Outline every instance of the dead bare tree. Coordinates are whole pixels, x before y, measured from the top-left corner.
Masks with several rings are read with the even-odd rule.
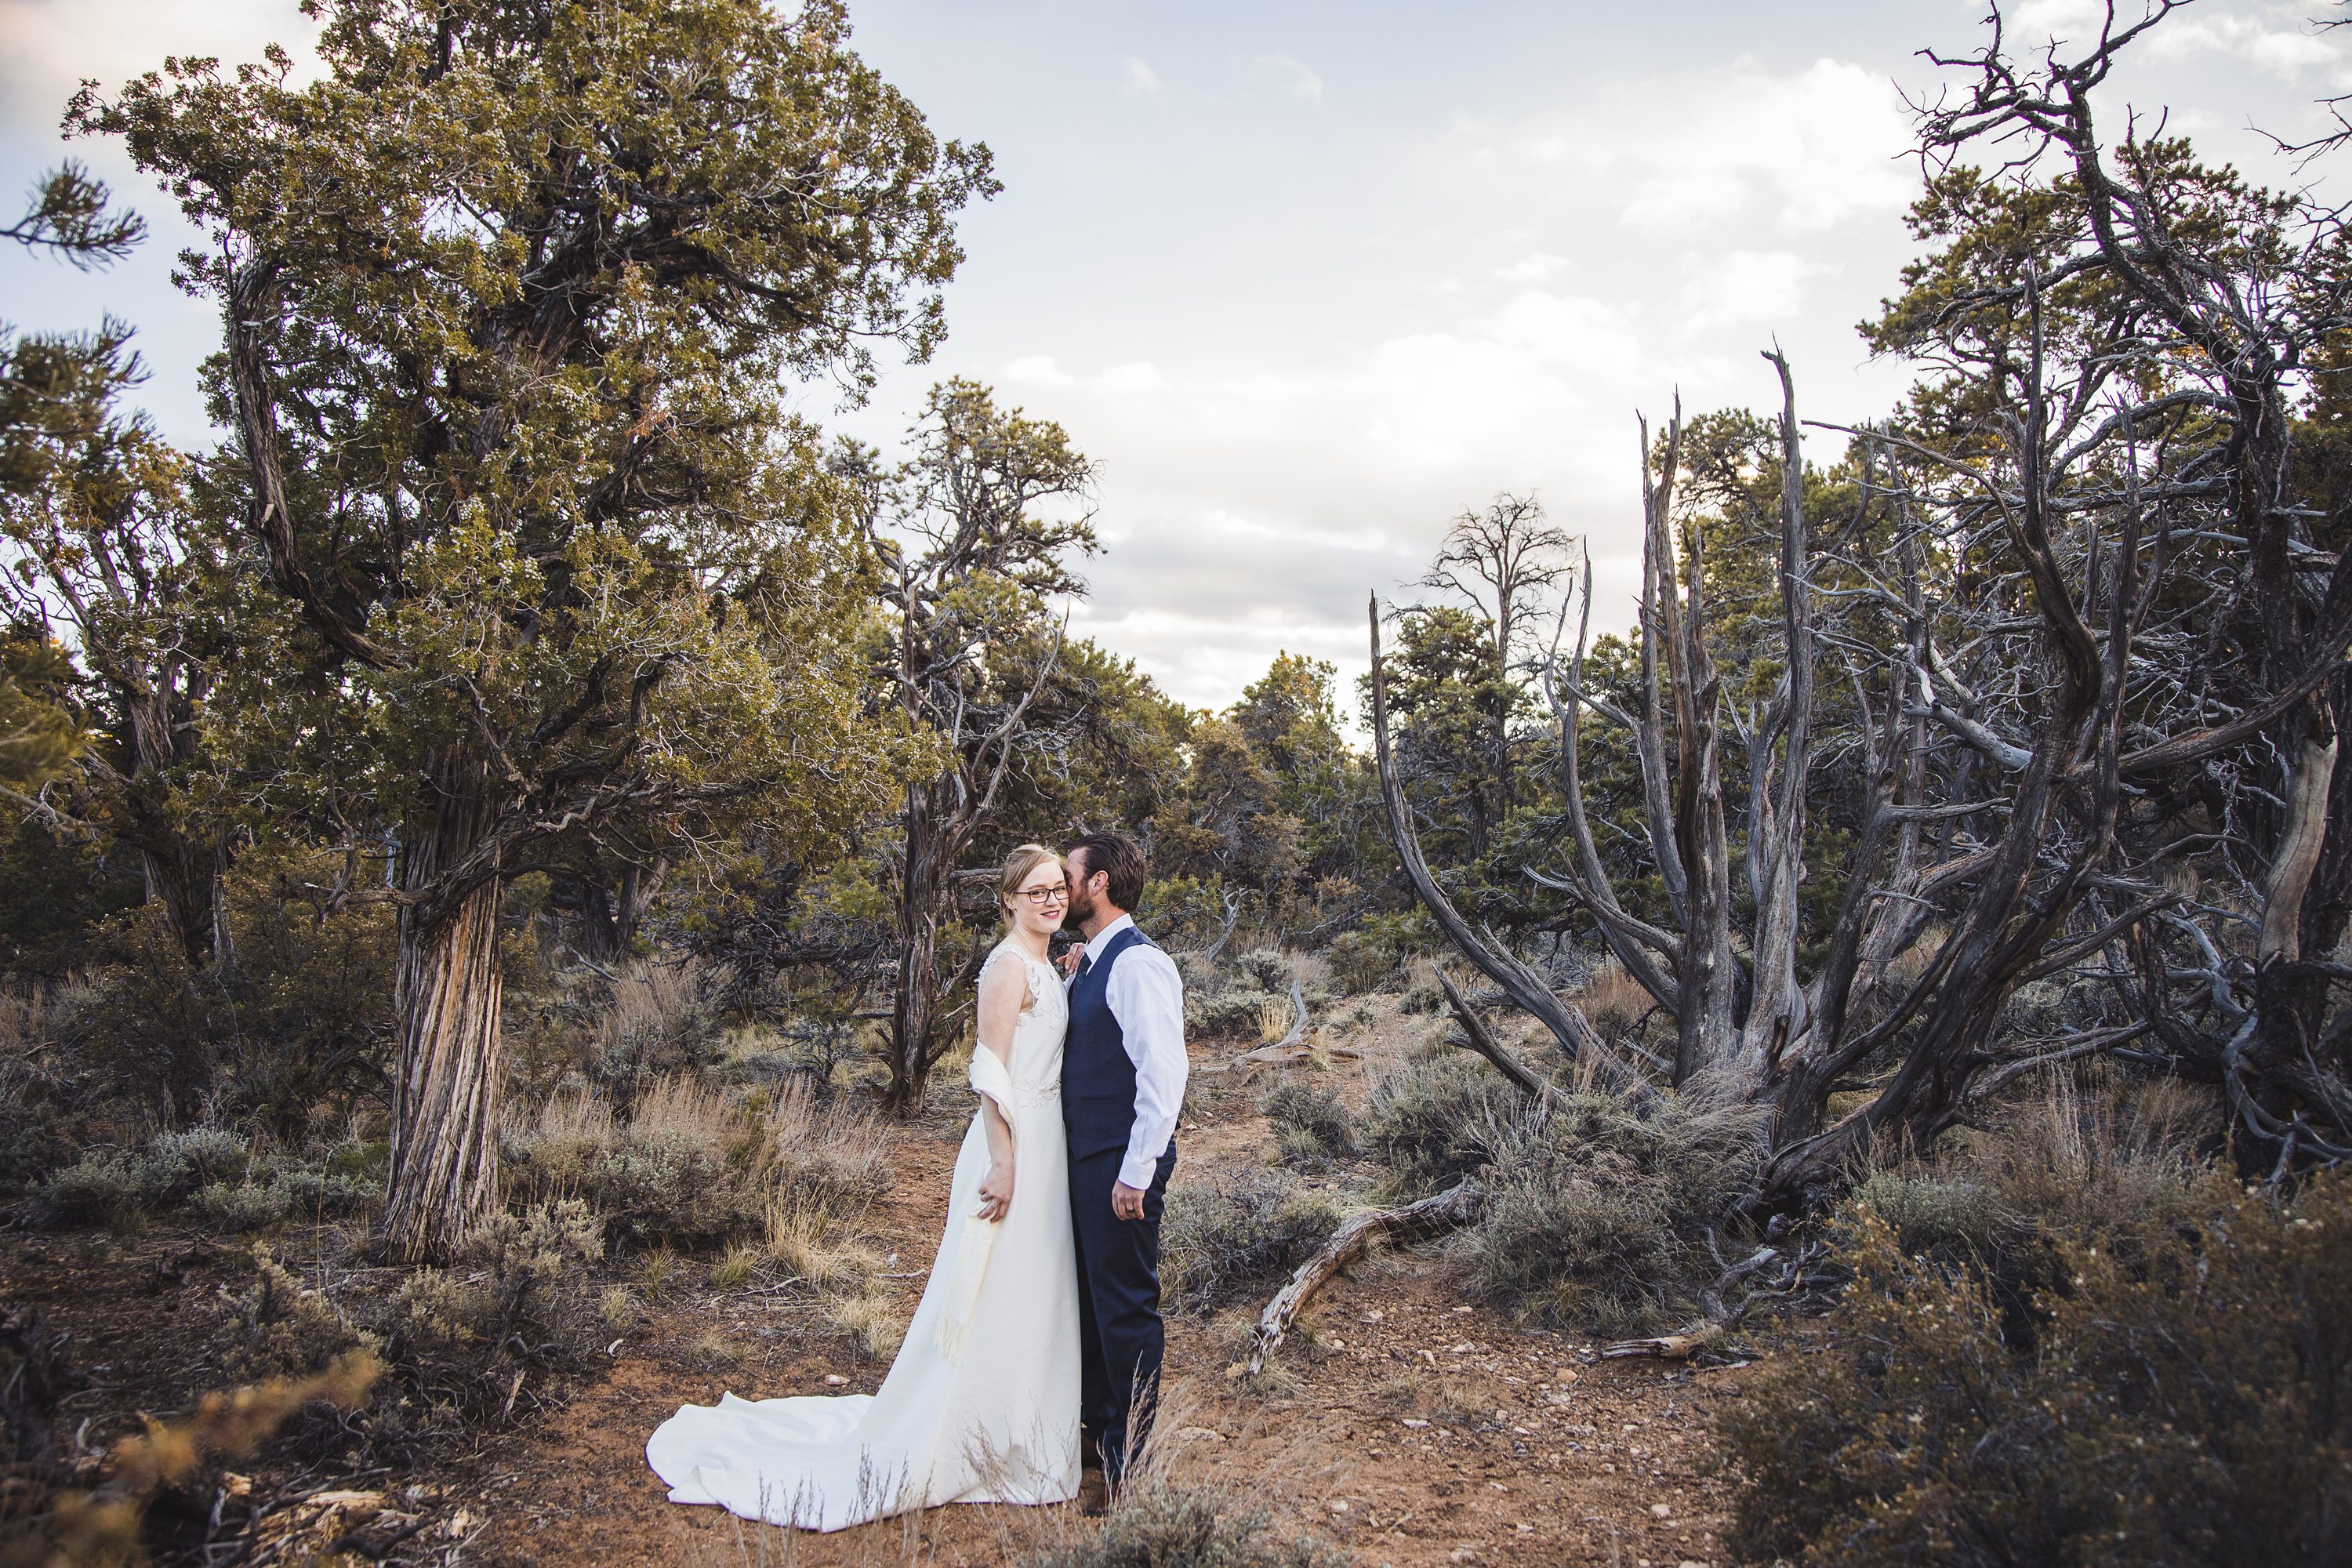
[[[2158,0],[2136,25],[2113,24],[2081,59],[2018,67],[1995,30],[1962,95],[1921,109],[1922,141],[1943,209],[1979,215],[1927,263],[1873,335],[1923,365],[1936,392],[1898,424],[1847,429],[1861,499],[1825,552],[1814,542],[1790,368],[1769,353],[1780,383],[1777,686],[1752,723],[1729,715],[1745,752],[1746,802],[1727,797],[1711,525],[1674,510],[1683,432],[1678,411],[1654,455],[1646,430],[1639,671],[1631,691],[1602,692],[1587,679],[1588,567],[1574,644],[1541,667],[1560,745],[1561,864],[1538,879],[1567,894],[1675,1028],[1674,1084],[1772,1106],[1772,1146],[1757,1200],[1777,1209],[1815,1202],[1883,1135],[1924,1146],[2021,1074],[2105,1051],[2221,1081],[2260,1165],[2352,1157],[2352,968],[2330,956],[2352,921],[2352,780],[2335,763],[2352,694],[2343,654],[2352,637],[2352,474],[2298,446],[2297,380],[2347,327],[2346,241],[2336,217],[2196,164],[2178,141],[2099,142],[2090,103],[2117,54],[2172,7]],[[1580,746],[1588,713],[1630,733],[1663,911],[1628,910],[1590,824]],[[1409,877],[1454,945],[1576,1056],[1591,1049],[1590,1025],[1447,903],[1384,766],[1391,827]],[[2060,976],[2106,998],[2064,1033],[2042,1037],[2003,1022],[2017,987]],[[1800,889],[1826,865],[1810,820],[1826,800],[1852,835],[1836,914],[1807,931]],[[1956,163],[1974,145],[2004,147],[2011,164],[1991,179]],[[1825,660],[1845,691],[1832,733],[1818,679]],[[1833,750],[1845,782],[1823,795],[1817,769]],[[1858,1089],[1868,1098],[1832,1121],[1831,1094]],[[1731,882],[1733,845],[1744,845],[1744,898]]]
[[[1450,592],[1468,602],[1491,626],[1497,676],[1507,679],[1520,658],[1523,624],[1538,610],[1540,596],[1570,575],[1570,536],[1546,521],[1543,508],[1536,496],[1502,492],[1480,509],[1464,511],[1454,519],[1421,585]],[[1506,708],[1496,713],[1491,742],[1500,810],[1507,815],[1515,801],[1509,740],[1512,713]]]

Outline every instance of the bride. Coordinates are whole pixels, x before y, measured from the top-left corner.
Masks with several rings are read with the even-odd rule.
[[[716,1407],[685,1405],[648,1439],[646,1457],[677,1503],[719,1504],[743,1517],[828,1531],[908,1510],[955,1502],[1055,1503],[1076,1497],[1080,1481],[1078,1312],[1060,1081],[1067,1005],[1046,950],[1066,910],[1069,889],[1058,857],[1038,845],[1023,845],[1004,862],[997,894],[1007,932],[982,970],[971,1080],[981,1102],[954,1168],[944,1234],[913,1321],[878,1394],[744,1401],[729,1393]]]

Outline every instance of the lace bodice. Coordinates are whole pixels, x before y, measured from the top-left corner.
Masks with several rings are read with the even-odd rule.
[[[1066,1001],[1060,976],[1050,963],[1028,957],[1009,941],[1000,943],[982,967],[982,979],[1002,963],[1018,963],[1024,969],[1031,1000],[1017,1016],[1010,1063],[1010,1086],[1013,1098],[1024,1104],[1058,1103],[1064,1041],[1067,1018]],[[975,1046],[971,1076],[974,1089],[993,1095],[1003,1086],[994,1081],[993,1062],[988,1051]]]

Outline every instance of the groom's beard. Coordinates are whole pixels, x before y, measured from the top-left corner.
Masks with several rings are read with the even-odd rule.
[[[1083,928],[1094,920],[1097,910],[1095,902],[1090,895],[1074,894],[1067,908],[1066,925],[1076,928]]]

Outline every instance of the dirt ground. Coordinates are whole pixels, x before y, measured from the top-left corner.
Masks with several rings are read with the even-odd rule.
[[[1463,1300],[1438,1252],[1376,1256],[1327,1290],[1267,1379],[1234,1378],[1249,1314],[1171,1324],[1161,1429],[1166,1472],[1178,1481],[1209,1481],[1270,1512],[1285,1533],[1306,1530],[1366,1564],[1597,1564],[1637,1568],[1717,1564],[1725,1485],[1709,1472],[1711,1413],[1738,1392],[1741,1371],[1597,1359],[1587,1342],[1526,1327]],[[609,1351],[609,1367],[547,1414],[430,1475],[337,1475],[324,1487],[380,1489],[445,1564],[1002,1563],[1091,1528],[1073,1509],[952,1508],[823,1537],[750,1526],[713,1510],[670,1505],[642,1456],[646,1435],[683,1403],[875,1390],[887,1366],[862,1354],[803,1287],[713,1289],[692,1259]],[[88,1237],[21,1237],[0,1247],[6,1290],[71,1331],[93,1386],[71,1396],[86,1453],[222,1381],[204,1354],[201,1331],[240,1256],[235,1247],[153,1234],[129,1247]],[[910,1316],[940,1227],[960,1120],[947,1111],[888,1134],[895,1184],[869,1220],[900,1314]],[[1270,1071],[1203,1077],[1180,1143],[1179,1185],[1239,1162],[1263,1163],[1272,1141],[1255,1108]],[[1360,1104],[1362,1076],[1341,1063],[1324,1079]],[[1231,1052],[1196,1047],[1196,1064],[1211,1067]],[[714,1335],[736,1364],[711,1371]],[[299,1269],[299,1238],[288,1237],[279,1254]]]

